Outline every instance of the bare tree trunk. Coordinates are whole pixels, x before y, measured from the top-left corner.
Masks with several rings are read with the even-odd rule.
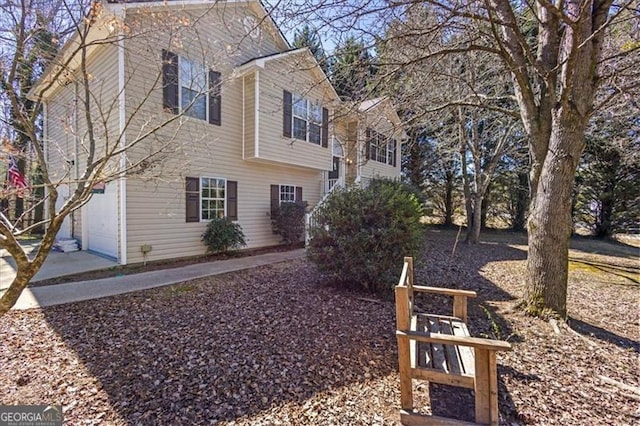
[[[445,193],[445,209],[444,226],[451,226],[453,223],[453,198],[454,182],[454,178],[453,173],[446,172]]]
[[[466,154],[466,150],[461,150],[461,161],[462,167],[463,185],[463,189],[465,201],[465,205],[467,228],[467,234],[465,240],[468,241],[469,239],[473,221],[473,213],[472,196],[470,186],[470,182],[467,167]]]
[[[16,252],[14,247],[6,246],[16,263],[16,276],[13,281],[0,298],[0,317],[10,310],[12,306],[14,306],[22,292],[28,285],[31,280],[42,266],[53,246],[56,235],[62,223],[64,216],[58,216],[50,222],[50,232],[45,233],[34,258],[30,261],[24,252]]]
[[[522,171],[518,173],[518,186],[515,191],[515,212],[512,225],[512,230],[517,231],[524,231],[526,222],[526,214],[529,195],[528,174]]]
[[[584,144],[584,123],[576,113],[558,118],[554,124],[549,144],[549,151],[540,172],[528,223],[529,247],[527,267],[528,271],[528,286],[526,287],[524,301],[527,312],[537,315],[543,315],[550,310],[554,311],[562,317],[566,317],[569,239],[571,234],[571,205],[574,176]]]
[[[473,198],[473,207],[472,224],[471,224],[467,234],[467,242],[471,244],[477,244],[479,241],[479,237],[482,225],[482,210],[483,196],[480,192],[476,192]]]

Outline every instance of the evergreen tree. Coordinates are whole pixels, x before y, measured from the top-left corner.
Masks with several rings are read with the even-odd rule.
[[[339,96],[344,100],[361,101],[370,97],[370,85],[375,74],[375,70],[374,59],[363,42],[359,41],[351,35],[342,43],[338,45],[335,51],[332,63],[331,78],[334,86]]]
[[[319,36],[316,30],[312,29],[309,25],[306,25],[300,29],[295,31],[292,46],[295,48],[299,48],[308,47],[322,69],[327,75],[329,71],[329,66],[327,56],[324,50]]]

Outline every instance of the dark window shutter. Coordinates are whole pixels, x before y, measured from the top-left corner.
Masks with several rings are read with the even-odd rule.
[[[322,147],[328,148],[328,128],[329,116],[328,109],[324,108],[322,108],[322,134],[321,138],[322,142]]]
[[[301,187],[295,187],[295,196],[296,202],[300,203],[301,202],[303,201],[303,188]]]
[[[283,93],[283,137],[292,137],[292,94],[285,90]]]
[[[199,206],[200,194],[200,179],[192,177],[186,177],[186,182],[185,186],[186,194],[186,222],[199,222],[200,218],[200,210]]]
[[[162,67],[163,99],[163,108],[168,111],[174,114],[177,114],[179,110],[178,105],[179,79],[178,81],[178,55],[175,54],[166,50],[162,50],[162,59],[163,63]]]
[[[371,156],[371,137],[372,137],[370,129],[366,129],[365,152],[366,150],[365,157],[368,161],[369,160]]]
[[[209,72],[209,123],[219,125],[221,125],[221,73],[211,70]]]
[[[271,212],[272,216],[274,216],[279,207],[280,201],[280,190],[279,185],[271,185]]]
[[[230,181],[228,180],[226,184],[226,190],[227,200],[226,198],[227,206],[227,217],[231,220],[238,220],[238,216],[237,185],[237,181]]]
[[[396,140],[392,140],[391,142],[393,145],[393,151],[392,166],[395,167],[396,167],[397,163],[397,142]]]

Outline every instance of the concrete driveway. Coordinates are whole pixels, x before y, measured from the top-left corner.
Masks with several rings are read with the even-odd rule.
[[[86,251],[81,251],[65,253],[55,251],[51,251],[48,257],[39,272],[37,273],[32,282],[83,272],[109,268],[119,265],[114,261]],[[8,255],[7,250],[0,250],[0,290],[6,289],[14,278],[16,273],[15,263],[12,257]],[[26,246],[29,253],[37,248],[37,243],[30,243]]]

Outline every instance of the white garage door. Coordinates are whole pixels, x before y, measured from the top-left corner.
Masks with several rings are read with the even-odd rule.
[[[109,182],[105,188],[104,193],[94,193],[91,199],[87,205],[87,214],[86,219],[88,223],[86,228],[88,233],[88,249],[117,259],[118,249],[118,198],[117,194],[118,188],[117,182]]]

